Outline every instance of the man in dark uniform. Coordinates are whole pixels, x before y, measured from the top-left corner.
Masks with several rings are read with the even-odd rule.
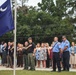
[[[28,48],[29,46],[28,51],[28,65],[30,66],[30,70],[35,70],[35,61],[34,50],[36,47],[32,40],[31,36],[30,38],[28,38],[29,45]]]
[[[58,41],[58,37],[54,37],[54,44],[52,48],[53,50],[53,71],[56,71],[56,65],[57,63],[58,71],[59,72],[61,72],[60,59],[60,43]]]
[[[66,36],[62,36],[63,42],[62,40],[61,47],[63,54],[63,71],[69,71],[69,64],[70,52],[69,54],[70,47],[70,43],[67,39]]]

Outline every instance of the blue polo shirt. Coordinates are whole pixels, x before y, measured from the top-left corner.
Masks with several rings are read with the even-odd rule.
[[[62,51],[67,45],[68,48],[63,52],[70,51],[70,43],[67,39],[66,41],[62,41],[61,46]]]
[[[60,44],[60,42],[55,42],[53,48],[53,52],[58,52],[56,53],[60,52],[60,47],[61,49]]]

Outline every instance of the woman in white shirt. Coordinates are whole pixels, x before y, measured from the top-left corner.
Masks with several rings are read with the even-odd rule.
[[[76,68],[76,47],[74,42],[72,42],[72,45],[70,49],[70,63],[72,67],[72,68]]]

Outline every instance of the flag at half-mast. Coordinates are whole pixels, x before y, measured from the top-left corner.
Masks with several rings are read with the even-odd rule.
[[[1,36],[7,32],[8,32],[14,29],[14,23],[12,15],[11,6],[10,0],[0,0],[0,36]]]

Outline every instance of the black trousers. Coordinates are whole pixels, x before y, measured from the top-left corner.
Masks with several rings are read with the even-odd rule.
[[[20,66],[23,67],[23,55],[18,55],[17,58],[17,64],[19,68]]]
[[[10,61],[11,67],[12,68],[14,64],[14,59],[13,55],[10,55],[10,59],[11,63]]]
[[[65,51],[67,52],[63,52],[63,70],[65,70],[69,71],[69,63],[70,55],[69,51]]]
[[[2,65],[5,65],[7,62],[7,57],[6,52],[5,50],[2,54]]]
[[[46,66],[46,68],[49,68],[50,66],[50,59],[48,53],[47,55]]]
[[[61,71],[60,58],[60,57],[59,53],[55,52],[53,52],[53,71],[56,71],[56,64],[58,68],[58,71]]]

